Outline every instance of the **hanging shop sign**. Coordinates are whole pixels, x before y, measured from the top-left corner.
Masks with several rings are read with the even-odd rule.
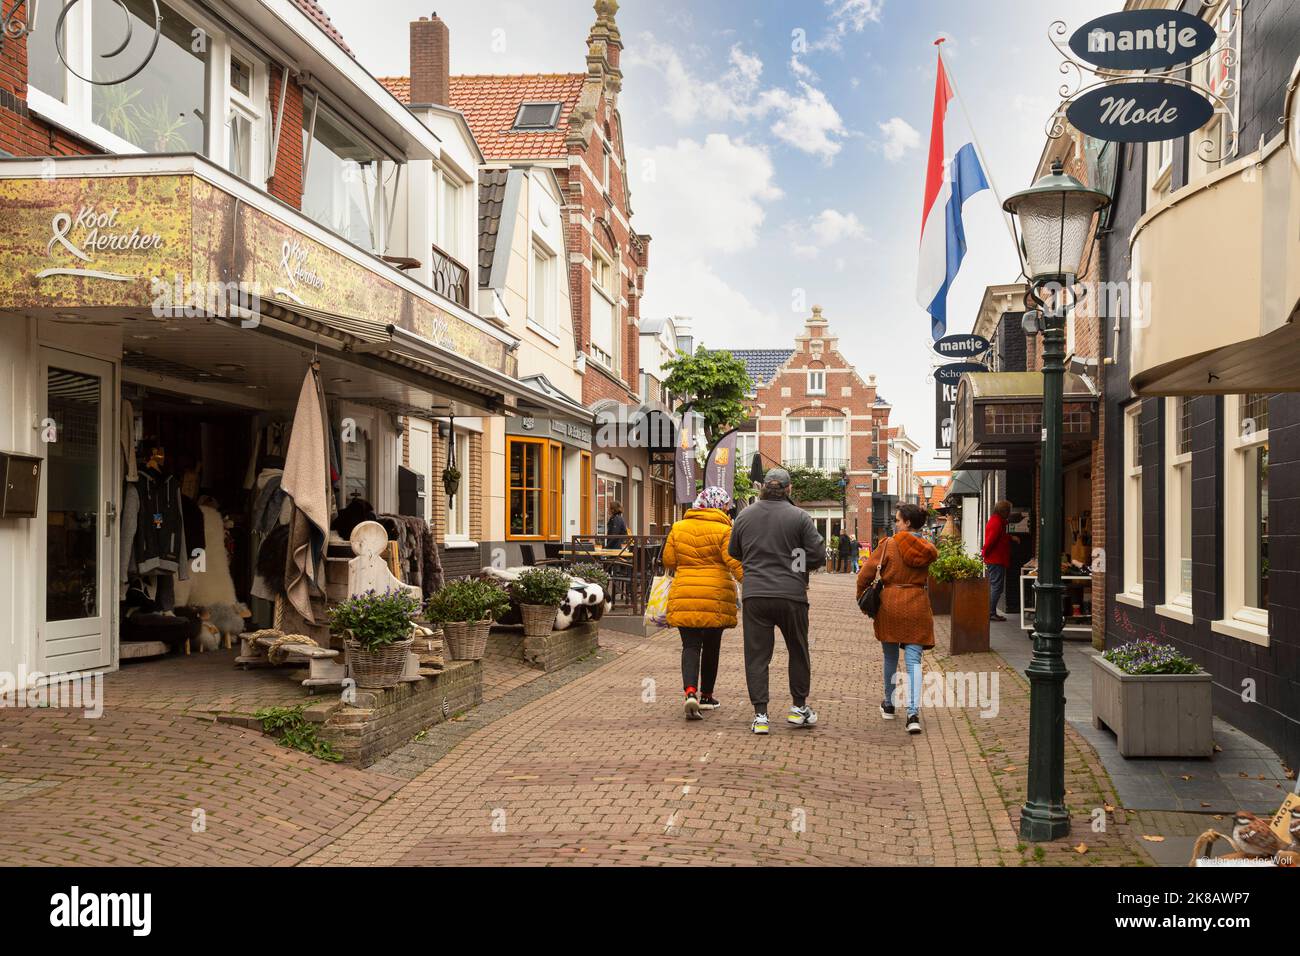
[[[1170,10],[1134,10],[1101,16],[1083,25],[1070,38],[1069,47],[1079,59],[1102,69],[1127,71],[1146,70],[1161,70],[1187,63],[1212,50],[1218,35],[1210,23],[1189,13]]]
[[[976,362],[967,362],[963,363],[957,363],[941,366],[933,371],[936,382],[953,385],[955,387],[963,374],[970,373],[978,373],[990,371],[986,365]]]
[[[971,334],[957,334],[947,336],[934,343],[933,348],[935,352],[942,356],[950,358],[974,358],[979,356],[990,349],[990,342],[982,336]]]
[[[953,426],[958,385],[955,381],[951,383],[941,381],[936,374],[935,417],[936,426],[935,435],[935,446],[938,451],[951,451],[953,440]]]
[[[1203,127],[1213,117],[1215,106],[1192,88],[1171,83],[1141,81],[1104,85],[1083,94],[1069,105],[1065,113],[1072,125],[1085,134],[1108,141],[1144,143],[1181,138]]]

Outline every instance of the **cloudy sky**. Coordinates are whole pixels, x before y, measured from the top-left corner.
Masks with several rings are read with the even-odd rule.
[[[632,179],[634,226],[653,237],[643,316],[690,315],[706,347],[789,347],[813,303],[822,305],[845,355],[864,375],[873,373],[897,420],[922,447],[918,468],[933,462],[934,420],[928,317],[915,301],[916,253],[935,76],[935,37],[946,36],[945,57],[1002,196],[1028,185],[1044,143],[1044,128],[1062,78],[1047,34],[1050,21],[1060,17],[1072,28],[1123,5],[1112,0],[624,0],[618,18],[625,45],[622,111]],[[454,73],[582,72],[586,34],[594,18],[590,0],[439,0],[436,11],[450,25]],[[991,194],[984,191],[965,207],[969,253],[949,300],[949,332],[969,332],[985,285],[1013,281],[1019,270],[1005,223]],[[408,71],[408,21],[430,13],[435,0],[320,0],[366,68],[378,76]]]

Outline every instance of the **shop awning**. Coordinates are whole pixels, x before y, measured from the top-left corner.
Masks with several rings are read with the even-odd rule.
[[[958,471],[953,474],[952,479],[947,490],[946,497],[980,497],[982,493],[982,479],[980,473],[973,471]]]
[[[1131,386],[1140,396],[1300,391],[1300,168],[1281,133],[1271,143],[1179,191],[1141,218],[1132,233],[1131,256],[1134,285],[1132,297]]]
[[[955,415],[952,463],[954,470],[999,470],[1033,464],[1043,441],[1043,374],[1039,372],[993,372],[963,375],[958,387]],[[1067,460],[1098,437],[1098,398],[1096,388],[1082,376],[1066,372],[1064,379],[1064,425],[1063,440]]]

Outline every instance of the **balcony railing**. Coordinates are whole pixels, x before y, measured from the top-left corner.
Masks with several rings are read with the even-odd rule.
[[[431,260],[432,272],[431,286],[435,292],[465,308],[470,308],[469,270],[459,261],[435,245],[431,245],[432,256]]]
[[[847,459],[829,458],[799,458],[783,460],[782,467],[788,469],[795,468],[810,469],[826,473],[838,473],[843,469],[847,469],[850,463]]]

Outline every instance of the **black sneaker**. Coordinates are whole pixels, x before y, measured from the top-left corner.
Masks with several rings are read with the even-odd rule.
[[[701,697],[699,701],[699,706],[701,710],[714,710],[720,708],[720,702],[711,695],[706,694]]]
[[[909,713],[907,716],[906,729],[909,734],[920,734],[922,731],[921,724],[918,713]]]
[[[882,701],[880,705],[880,713],[882,718],[886,720],[893,720],[896,716],[895,706],[888,701]]]

